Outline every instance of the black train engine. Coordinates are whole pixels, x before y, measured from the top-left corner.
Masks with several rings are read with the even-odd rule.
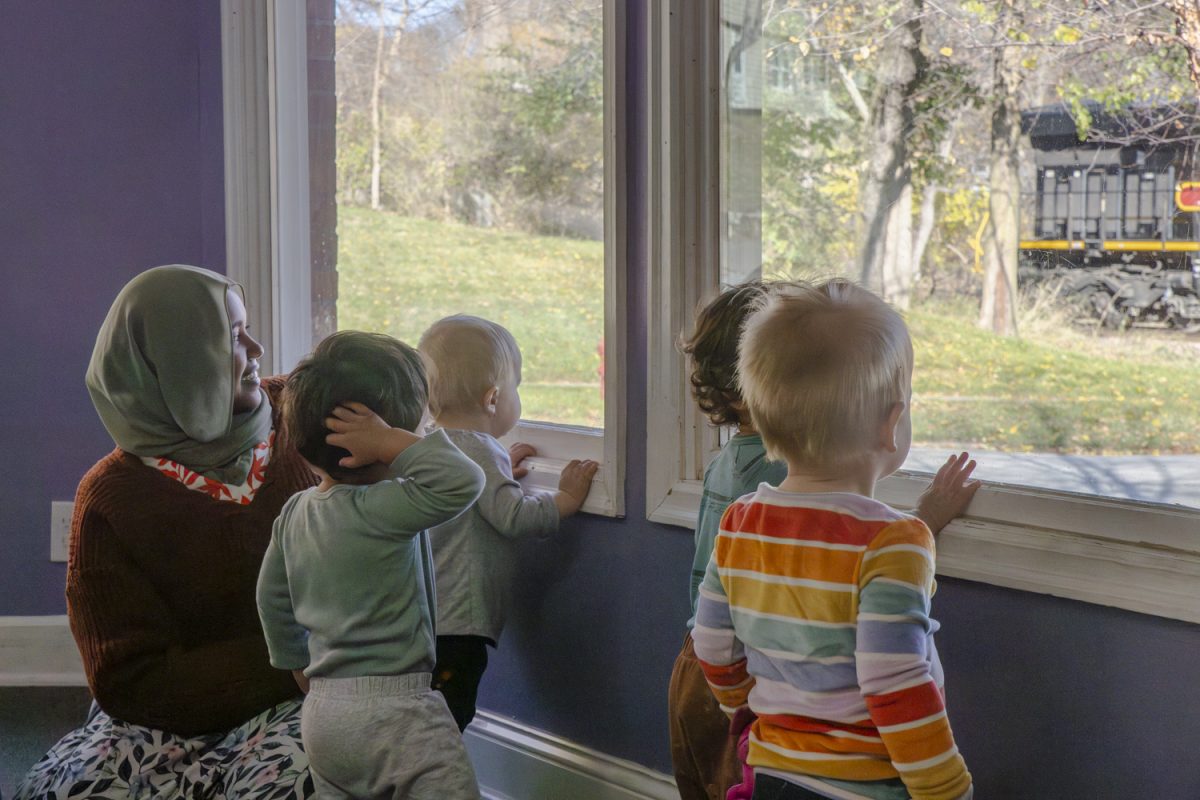
[[[1084,316],[1112,329],[1140,326],[1200,331],[1200,174],[1197,161],[1200,124],[1195,107],[1161,106],[1125,109],[1114,114],[1091,108],[1092,126],[1083,140],[1067,107],[1059,105],[1033,109],[1022,113],[1022,127],[1033,147],[1036,170],[1035,191],[1024,195],[1020,278],[1025,282],[1054,280]]]

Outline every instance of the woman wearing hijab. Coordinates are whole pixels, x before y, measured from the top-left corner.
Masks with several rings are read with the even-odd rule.
[[[76,496],[66,588],[68,615],[95,702],[85,726],[65,736],[27,775],[15,798],[70,797],[305,798],[314,791],[300,740],[300,692],[290,673],[271,668],[255,604],[255,584],[274,520],[287,498],[316,482],[295,451],[274,446],[275,404],[284,381],[257,376],[262,349],[249,333],[241,287],[219,274],[186,265],[151,269],[130,281],[118,295],[99,333],[87,374],[88,393],[117,447],[84,476]]]

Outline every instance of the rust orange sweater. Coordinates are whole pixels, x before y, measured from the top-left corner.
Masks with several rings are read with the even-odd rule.
[[[186,736],[229,729],[300,693],[290,673],[271,668],[257,612],[255,588],[262,557],[270,541],[272,523],[286,500],[294,493],[315,484],[315,479],[295,450],[275,448],[264,481],[250,505],[216,501],[204,493],[190,489],[143,464],[140,459],[118,449],[97,463],[81,481],[76,497],[66,587],[68,615],[92,693],[101,707],[113,717]],[[276,410],[283,385],[283,378],[269,378],[263,384]]]

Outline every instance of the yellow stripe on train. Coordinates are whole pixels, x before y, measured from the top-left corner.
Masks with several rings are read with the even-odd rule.
[[[1200,242],[1184,241],[1161,242],[1157,241],[1145,241],[1105,240],[1100,243],[1099,249],[1134,252],[1200,252]],[[1031,250],[1086,250],[1085,242],[1078,240],[1021,240],[1020,249]]]

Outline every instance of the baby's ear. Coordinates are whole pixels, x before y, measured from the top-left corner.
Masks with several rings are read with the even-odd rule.
[[[897,402],[890,407],[886,416],[880,426],[878,443],[886,452],[896,452],[898,448],[896,440],[896,433],[899,421],[905,410],[905,403]]]
[[[492,386],[484,393],[482,405],[487,414],[492,415],[496,414],[500,388]]]

